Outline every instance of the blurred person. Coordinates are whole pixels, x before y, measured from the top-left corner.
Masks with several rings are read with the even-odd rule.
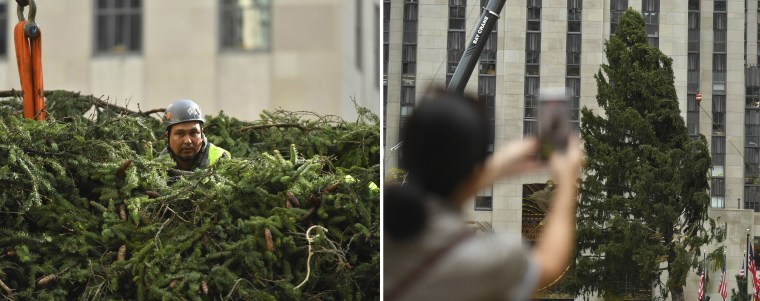
[[[403,186],[388,186],[384,196],[384,249],[383,258],[384,300],[526,300],[536,288],[551,283],[566,269],[575,245],[577,182],[581,169],[583,156],[578,139],[571,139],[565,152],[554,152],[547,162],[540,162],[536,155],[539,149],[539,142],[534,138],[512,142],[488,157],[488,124],[472,100],[450,94],[441,94],[420,103],[410,118],[402,135],[401,167],[409,171]],[[475,236],[467,228],[461,215],[462,205],[478,191],[500,178],[543,168],[547,164],[558,186],[553,196],[553,205],[545,221],[544,232],[540,240],[532,250],[527,249],[522,243],[493,233]]]
[[[214,164],[220,159],[226,159],[231,158],[230,153],[226,150],[208,142],[203,132],[204,121],[200,107],[194,101],[186,99],[176,101],[169,105],[165,111],[164,118],[166,125],[166,133],[168,140],[168,146],[160,153],[159,157],[169,155],[173,158],[176,163],[176,169],[183,171],[191,171],[200,168],[206,168]]]

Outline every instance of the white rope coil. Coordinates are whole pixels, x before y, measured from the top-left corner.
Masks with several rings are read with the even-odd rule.
[[[309,232],[315,228],[321,228],[324,232],[328,232],[329,231],[325,228],[317,225],[314,225],[309,228],[306,232],[306,238],[308,242],[308,249],[309,253],[307,259],[307,274],[304,280],[297,286],[293,289],[298,289],[307,282],[310,276],[310,260],[313,254],[312,247],[312,243],[318,236],[319,238],[319,234],[314,235],[316,236],[311,237]]]

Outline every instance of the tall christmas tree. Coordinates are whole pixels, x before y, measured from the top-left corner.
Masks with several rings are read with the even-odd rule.
[[[597,101],[602,112],[583,108],[580,131],[587,155],[585,176],[580,187],[577,258],[566,286],[579,295],[601,294],[606,298],[645,294],[655,285],[663,297],[671,293],[673,300],[684,300],[683,288],[699,247],[716,238],[721,240],[722,232],[708,216],[708,173],[711,163],[705,139],[690,140],[679,109],[671,60],[655,47],[648,44],[644,20],[638,12],[630,9],[620,18],[616,32],[605,45],[607,61],[595,76],[598,88]],[[667,280],[661,281],[662,271],[667,271]]]

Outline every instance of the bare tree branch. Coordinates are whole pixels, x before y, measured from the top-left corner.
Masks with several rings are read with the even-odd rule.
[[[301,130],[301,131],[308,132],[312,131],[315,129],[310,129],[298,124],[266,124],[264,125],[246,126],[239,129],[237,130],[240,132],[244,132],[250,130],[254,130],[268,128],[276,127],[281,128],[297,128]]]
[[[159,113],[165,111],[165,108],[152,109],[144,112],[140,111],[134,111],[108,102],[100,97],[96,97],[92,95],[80,95],[82,93],[63,90],[48,90],[44,92],[45,97],[50,97],[52,94],[57,93],[63,94],[72,97],[88,99],[94,105],[101,108],[105,108],[121,114],[140,116],[147,116],[154,113]],[[13,90],[0,91],[0,98],[5,97],[22,97],[22,91],[13,89]]]

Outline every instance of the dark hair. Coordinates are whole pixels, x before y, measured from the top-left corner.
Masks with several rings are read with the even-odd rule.
[[[489,129],[485,118],[476,105],[477,101],[456,94],[444,93],[436,93],[423,100],[409,119],[401,135],[402,145],[401,150],[400,167],[408,172],[406,184],[402,187],[388,187],[384,194],[385,221],[386,229],[392,237],[399,239],[412,238],[421,231],[426,222],[423,200],[427,197],[433,197],[437,200],[448,202],[462,182],[471,176],[474,168],[483,162],[488,155]]]

